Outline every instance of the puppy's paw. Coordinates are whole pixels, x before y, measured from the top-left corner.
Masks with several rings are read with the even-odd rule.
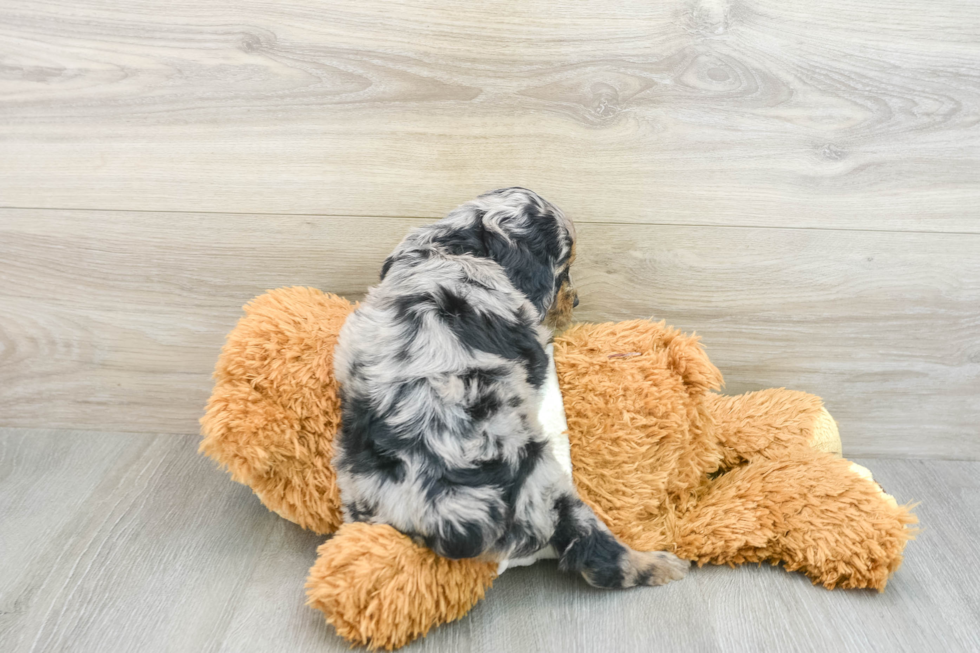
[[[648,552],[632,551],[629,556],[631,565],[635,571],[635,585],[659,586],[675,580],[684,578],[690,566],[690,562],[682,559],[669,552],[663,551],[652,551]]]

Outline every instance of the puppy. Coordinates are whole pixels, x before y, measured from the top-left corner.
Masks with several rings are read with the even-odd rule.
[[[554,329],[566,325],[577,299],[569,278],[575,243],[574,225],[561,211],[528,189],[510,188],[488,193],[455,209],[442,221],[413,230],[384,262],[380,281],[343,326],[335,354],[335,374],[341,385],[343,420],[335,462],[346,520],[388,524],[445,557],[501,560],[528,556],[552,545],[563,570],[581,573],[591,585],[607,588],[662,584],[683,576],[689,564],[666,552],[637,552],[622,544],[580,499],[552,451],[538,422],[539,392],[549,365],[545,350]]]

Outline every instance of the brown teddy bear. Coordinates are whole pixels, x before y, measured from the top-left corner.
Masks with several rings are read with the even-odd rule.
[[[635,550],[669,550],[700,565],[769,561],[800,572],[828,588],[884,588],[889,576],[899,567],[906,542],[913,536],[914,515],[881,490],[867,471],[841,458],[836,426],[818,396],[775,388],[734,397],[715,394],[723,381],[696,338],[649,320],[575,325],[555,338],[553,355],[564,406],[571,471],[579,493],[616,535]],[[460,618],[485,594],[504,564],[441,558],[388,526],[343,522],[331,459],[341,413],[331,358],[340,328],[354,306],[345,299],[308,288],[284,288],[260,296],[245,307],[246,315],[229,335],[215,370],[216,385],[202,422],[201,451],[227,468],[235,480],[250,486],[268,508],[303,527],[334,536],[321,546],[307,582],[309,604],[323,611],[338,633],[352,642],[389,650],[406,644],[436,625]]]

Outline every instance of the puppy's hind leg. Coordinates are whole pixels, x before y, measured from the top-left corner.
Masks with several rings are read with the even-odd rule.
[[[578,572],[594,587],[614,589],[632,587],[638,585],[661,585],[684,577],[691,564],[666,551],[639,552],[631,549],[618,540],[579,497],[571,494],[565,494],[556,501],[558,516],[557,526],[551,541],[559,556],[559,568],[565,571]]]

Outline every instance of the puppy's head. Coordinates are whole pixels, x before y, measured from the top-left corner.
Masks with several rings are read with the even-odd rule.
[[[419,229],[410,234],[385,262],[381,275],[383,279],[393,264],[414,248],[436,245],[454,255],[468,254],[493,260],[501,266],[514,286],[524,294],[537,309],[541,321],[553,328],[562,328],[570,322],[572,310],[579,302],[569,277],[569,269],[575,254],[575,231],[573,223],[559,209],[530,190],[515,187],[492,191],[460,206],[439,222]]]
[[[573,223],[556,207],[532,191],[521,188],[507,188],[486,193],[471,203],[482,228],[488,256],[501,265],[515,287],[524,293],[537,309],[543,321],[554,328],[565,327],[571,318],[571,311],[577,303],[577,296],[570,282],[569,269],[574,258],[575,232]]]

